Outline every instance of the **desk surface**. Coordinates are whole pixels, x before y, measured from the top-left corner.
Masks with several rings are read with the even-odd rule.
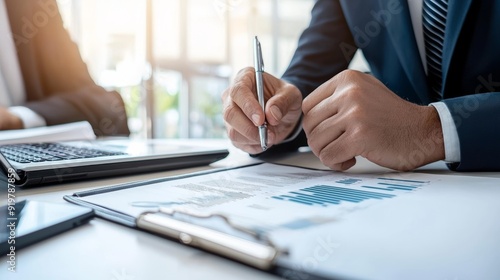
[[[6,257],[0,258],[0,279],[104,279],[121,280],[144,279],[199,279],[203,278],[234,279],[235,275],[240,279],[279,279],[274,276],[223,258],[216,256],[143,232],[135,230],[98,218],[87,224],[16,252],[17,256],[17,273],[11,273],[7,271]],[[221,167],[242,165],[260,161],[232,148],[228,158],[208,166],[171,171],[65,184],[25,190],[18,190],[16,194],[19,199],[25,199],[65,203],[62,197],[75,192],[116,184],[170,176]],[[304,152],[288,155],[272,160],[278,163],[286,163],[317,168],[325,168],[311,152]],[[360,157],[357,165],[349,173],[381,173],[389,170],[373,165]],[[440,174],[455,174],[448,170],[442,161],[420,168],[417,172]],[[466,175],[482,177],[500,177],[500,173],[467,173]],[[6,204],[6,194],[2,191],[0,205]]]

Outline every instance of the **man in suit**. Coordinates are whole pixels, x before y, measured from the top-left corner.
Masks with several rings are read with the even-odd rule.
[[[108,92],[95,84],[81,58],[77,47],[71,40],[69,35],[65,29],[55,0],[0,0],[0,78],[0,129],[18,129],[66,123],[85,120],[89,121],[97,136],[128,135],[127,117],[122,99],[117,92]]]
[[[223,93],[224,113],[228,134],[236,147],[253,154],[261,153],[257,127],[267,120],[271,150],[278,151],[294,149],[307,143],[324,164],[335,170],[345,170],[355,165],[355,156],[362,156],[380,165],[399,170],[410,170],[434,161],[445,160],[451,169],[460,171],[485,170],[500,170],[500,51],[500,2],[487,0],[380,0],[376,1],[354,0],[318,0],[313,9],[310,25],[302,34],[291,63],[281,80],[268,74],[264,75],[266,102],[265,114],[255,99],[254,72],[251,67],[240,71],[231,87]],[[346,69],[357,48],[362,50],[371,69],[371,75]],[[301,128],[303,133],[295,135]]]

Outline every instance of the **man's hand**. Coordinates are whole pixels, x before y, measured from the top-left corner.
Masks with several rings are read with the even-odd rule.
[[[258,126],[263,124],[267,119],[268,135],[268,148],[285,140],[292,133],[300,118],[301,114],[302,96],[299,90],[294,86],[269,74],[265,73],[263,77],[264,83],[264,91],[266,103],[265,110],[265,116],[256,96],[255,77],[255,73],[253,68],[248,67],[241,70],[237,75],[233,83],[222,95],[223,105],[223,114],[228,135],[235,147],[252,154],[256,154],[262,152],[259,139]]]
[[[17,116],[9,112],[6,108],[0,107],[0,130],[2,130],[23,129],[24,127],[22,120]]]
[[[346,170],[352,167],[356,161],[354,157],[359,155],[382,166],[398,170],[411,170],[431,162],[444,159],[444,146],[440,121],[437,111],[431,106],[421,106],[405,101],[392,92],[378,80],[372,76],[351,70],[346,70],[331,79],[319,87],[304,100],[302,108],[304,113],[303,126],[308,138],[308,144],[316,156],[327,166],[334,170]]]

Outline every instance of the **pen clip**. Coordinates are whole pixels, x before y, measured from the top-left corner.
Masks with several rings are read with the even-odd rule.
[[[259,54],[260,62],[260,71],[263,72],[264,72],[265,67],[263,58],[262,54],[262,50],[260,42],[258,42],[258,51],[260,55]]]
[[[255,50],[254,57],[256,69],[254,69],[258,72],[264,72],[264,63],[262,54],[262,50],[260,41],[259,41],[257,36],[255,36],[254,39]]]

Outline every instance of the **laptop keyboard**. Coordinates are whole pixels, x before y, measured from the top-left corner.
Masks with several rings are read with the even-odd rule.
[[[2,146],[0,147],[0,151],[8,160],[20,163],[27,163],[40,162],[55,161],[77,159],[102,157],[103,156],[126,155],[126,153],[116,152],[112,152],[88,148],[71,146],[55,143],[41,143],[37,144],[21,144]]]

